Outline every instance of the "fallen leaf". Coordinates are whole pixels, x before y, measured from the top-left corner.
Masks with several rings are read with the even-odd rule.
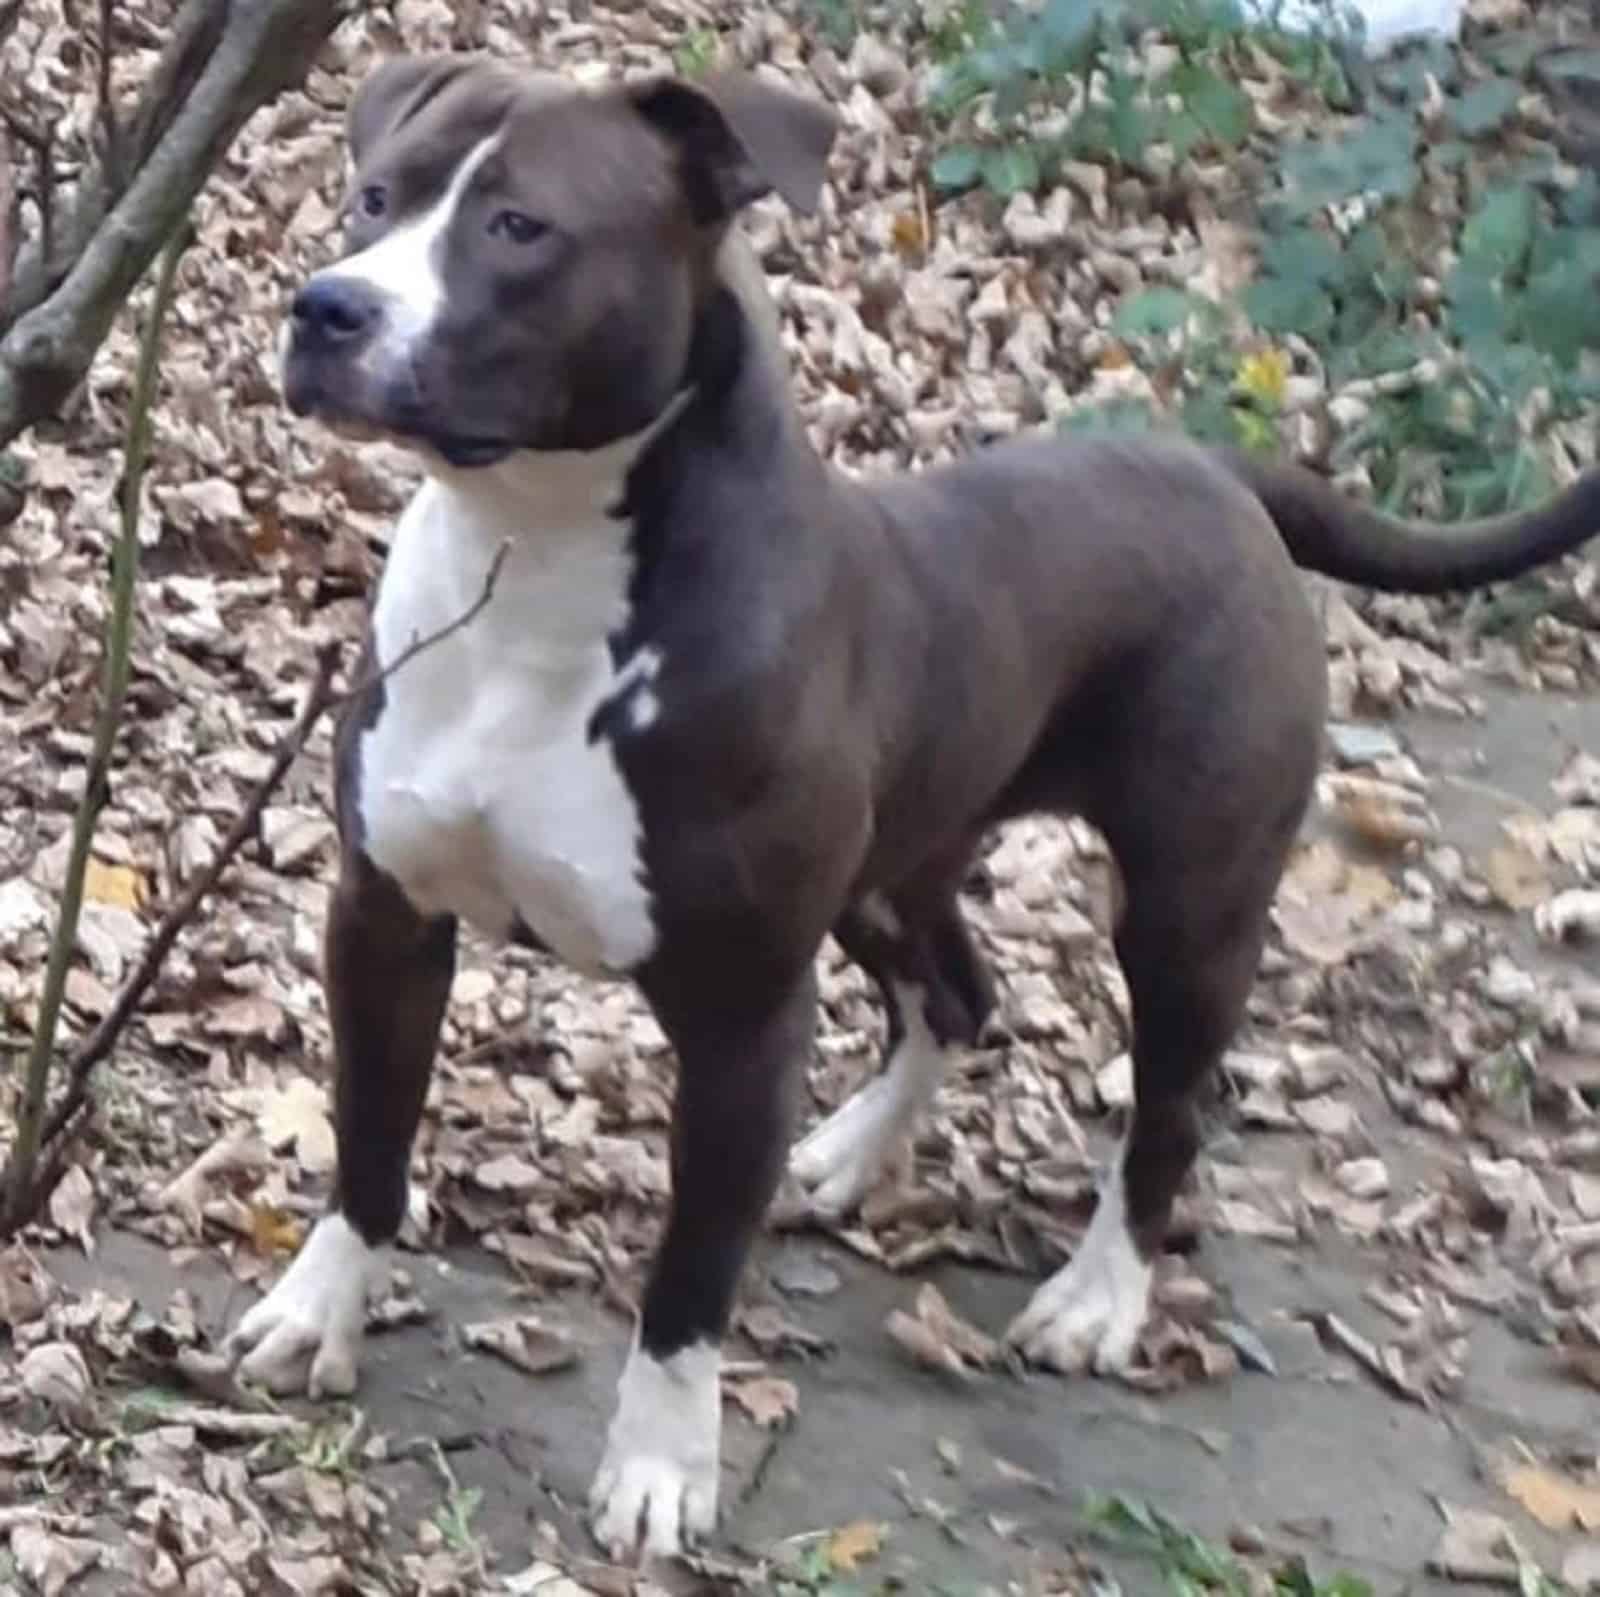
[[[92,1377],[83,1355],[74,1344],[64,1341],[51,1341],[34,1346],[19,1362],[18,1375],[24,1390],[30,1396],[69,1417],[80,1417],[88,1411],[92,1395]]]
[[[1294,857],[1281,882],[1273,912],[1284,942],[1291,950],[1318,965],[1335,965],[1347,959],[1378,915],[1397,901],[1400,892],[1381,869],[1348,861],[1327,839],[1317,839],[1301,850]]]
[[[1483,861],[1482,874],[1494,897],[1505,907],[1515,911],[1531,910],[1548,896],[1550,887],[1548,872],[1542,860],[1529,849],[1514,842],[1492,848]]]
[[[751,1377],[729,1379],[724,1384],[725,1391],[757,1425],[765,1429],[775,1429],[787,1423],[796,1413],[798,1406],[798,1391],[794,1383],[782,1378],[768,1375],[759,1375]]]
[[[1600,1484],[1580,1482],[1541,1465],[1521,1464],[1507,1467],[1501,1474],[1501,1484],[1507,1493],[1545,1527],[1555,1530],[1565,1530],[1574,1527],[1592,1531],[1600,1527]]]
[[[91,855],[86,864],[82,895],[89,901],[129,910],[139,910],[148,897],[148,888],[140,872],[130,866],[109,863]]]
[[[64,1175],[51,1194],[48,1207],[51,1224],[79,1242],[86,1255],[93,1252],[91,1228],[95,1205],[95,1190],[92,1182],[81,1166],[74,1165]]]
[[[264,1256],[293,1253],[298,1250],[304,1236],[304,1227],[298,1220],[275,1206],[265,1203],[253,1203],[248,1207],[249,1233],[254,1249]]]
[[[884,1323],[890,1338],[918,1364],[965,1379],[976,1369],[986,1369],[1000,1362],[1000,1344],[953,1314],[940,1293],[931,1283],[925,1283],[916,1294],[913,1313],[895,1309]]]
[[[1428,1561],[1429,1570],[1452,1580],[1515,1583],[1525,1561],[1507,1523],[1498,1516],[1481,1511],[1454,1507],[1442,1502],[1438,1505],[1448,1521]]]
[[[851,1523],[834,1531],[827,1540],[825,1551],[826,1561],[831,1572],[847,1574],[854,1573],[862,1562],[877,1557],[881,1550],[884,1538],[884,1526],[875,1522],[863,1520]]]
[[[487,1161],[472,1173],[476,1184],[488,1191],[505,1193],[512,1196],[524,1196],[537,1190],[545,1181],[544,1173],[536,1166],[514,1154],[506,1154]]]
[[[577,1346],[565,1332],[547,1325],[535,1315],[463,1325],[460,1332],[466,1345],[492,1353],[526,1373],[540,1375],[569,1367],[578,1361],[580,1354]]]
[[[336,1162],[336,1139],[327,1111],[327,1093],[323,1085],[296,1074],[284,1086],[272,1088],[263,1095],[257,1118],[258,1129],[270,1149],[281,1149],[292,1145],[299,1161],[308,1171],[319,1172],[331,1170]]]
[[[99,1543],[86,1539],[55,1534],[35,1524],[22,1524],[13,1529],[10,1539],[11,1552],[17,1566],[43,1597],[58,1597],[76,1578],[100,1564],[104,1550]]]

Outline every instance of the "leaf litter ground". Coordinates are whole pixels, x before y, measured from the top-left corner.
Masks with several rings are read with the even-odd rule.
[[[1092,1591],[1110,1554],[1085,1531],[1084,1494],[1126,1493],[1272,1562],[1287,1550],[1393,1590],[1423,1571],[1514,1580],[1534,1560],[1584,1586],[1596,1564],[1595,1390],[1600,1379],[1600,984],[1591,973],[1600,847],[1600,734],[1591,565],[1577,558],[1537,586],[1535,606],[1493,629],[1474,608],[1314,588],[1326,622],[1336,717],[1318,808],[1284,886],[1265,970],[1212,1115],[1213,1140],[1159,1276],[1158,1312],[1128,1383],[1056,1382],[1012,1368],[992,1340],[1034,1282],[1071,1252],[1129,1091],[1122,987],[1105,938],[1106,859],[1086,828],[1025,823],[995,840],[967,894],[980,936],[1006,981],[1001,1024],[941,1097],[906,1176],[825,1238],[781,1199],[729,1345],[727,1536],[688,1589]],[[265,1407],[233,1386],[214,1339],[288,1256],[324,1197],[331,1158],[317,947],[332,848],[325,731],[265,817],[261,836],[183,943],[102,1084],[103,1108],[39,1229],[1,1260],[0,1586],[21,1591],[614,1593],[650,1587],[597,1565],[573,1513],[596,1457],[629,1312],[665,1200],[670,1067],[660,1033],[627,992],[468,940],[416,1164],[410,1218],[355,1405]],[[1102,330],[1157,259],[1198,262],[1224,293],[1249,270],[1225,227],[1173,225],[1131,184],[1083,169],[1036,203],[930,202],[917,105],[931,68],[895,20],[835,51],[814,18],[683,3],[608,8],[408,1],[345,28],[305,90],[256,117],[207,190],[181,286],[158,414],[131,723],[91,877],[68,1013],[81,1030],[103,1012],[154,918],[225,830],[303,694],[320,640],[354,637],[389,523],[415,473],[392,449],[334,444],[290,423],[277,401],[271,353],[284,294],[327,245],[341,174],[337,116],[356,74],[382,48],[483,45],[588,72],[665,65],[706,32],[839,101],[847,124],[824,216],[802,224],[764,207],[754,218],[814,439],[849,468],[904,465],[1063,409],[1086,324]],[[6,547],[0,629],[0,1016],[14,1046],[25,1040],[92,707],[103,570],[136,320],[121,322],[63,427],[26,445],[31,498]],[[883,1029],[865,980],[829,951],[811,1094],[821,1113],[871,1070]],[[10,45],[84,127],[64,21],[39,5]],[[1096,395],[1134,369],[1109,357],[1087,380]]]

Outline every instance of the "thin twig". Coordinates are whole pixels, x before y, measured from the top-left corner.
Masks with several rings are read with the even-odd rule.
[[[420,653],[432,648],[472,622],[492,600],[503,567],[511,549],[511,539],[505,538],[498,546],[486,572],[482,587],[476,599],[455,619],[431,633],[416,637],[388,665],[363,677],[342,696],[340,701],[357,697],[384,682]]]
[[[154,981],[182,928],[192,919],[238,850],[256,833],[265,806],[286,775],[323,713],[338,700],[331,687],[339,660],[339,643],[330,641],[320,649],[310,689],[293,727],[280,739],[270,765],[206,865],[193,878],[168,909],[110,1008],[70,1057],[66,1091],[45,1122],[44,1141],[60,1135],[86,1100],[88,1079],[94,1068],[109,1052]]]
[[[114,0],[100,0],[99,11],[97,110],[104,141],[102,159],[113,187],[120,188],[122,183],[120,137],[111,87],[112,31]]]
[[[121,526],[113,554],[112,601],[106,636],[102,697],[83,789],[75,814],[68,861],[27,1067],[5,1193],[6,1217],[17,1214],[32,1188],[57,1027],[81,909],[84,880],[95,827],[108,790],[109,770],[129,675],[134,591],[139,549],[140,497],[150,438],[150,412],[156,384],[162,330],[175,287],[177,265],[192,236],[186,221],[173,233],[162,256],[155,291],[141,342],[129,415],[122,483]]]

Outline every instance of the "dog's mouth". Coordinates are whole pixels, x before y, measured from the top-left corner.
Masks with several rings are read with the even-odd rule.
[[[516,446],[502,438],[464,434],[432,434],[415,436],[413,441],[437,453],[450,466],[457,469],[483,468],[497,463],[514,453]]]
[[[288,405],[294,415],[316,419],[333,433],[349,441],[359,443],[383,441],[435,455],[452,469],[467,470],[492,466],[516,452],[518,445],[500,436],[442,432],[413,421],[383,419],[348,411],[320,397],[312,401],[308,396],[291,394]]]

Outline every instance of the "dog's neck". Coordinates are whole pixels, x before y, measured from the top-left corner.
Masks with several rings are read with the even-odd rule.
[[[463,611],[481,596],[493,573],[494,601],[472,623],[504,646],[563,654],[613,642],[659,551],[663,530],[680,522],[671,512],[699,450],[710,441],[754,460],[793,446],[807,447],[786,386],[781,338],[759,266],[741,239],[728,241],[697,321],[684,375],[673,397],[644,429],[589,451],[521,451],[493,465],[460,469],[431,458],[425,492],[446,513],[452,544],[435,580],[450,583]],[[684,533],[695,538],[713,535],[698,524]]]

